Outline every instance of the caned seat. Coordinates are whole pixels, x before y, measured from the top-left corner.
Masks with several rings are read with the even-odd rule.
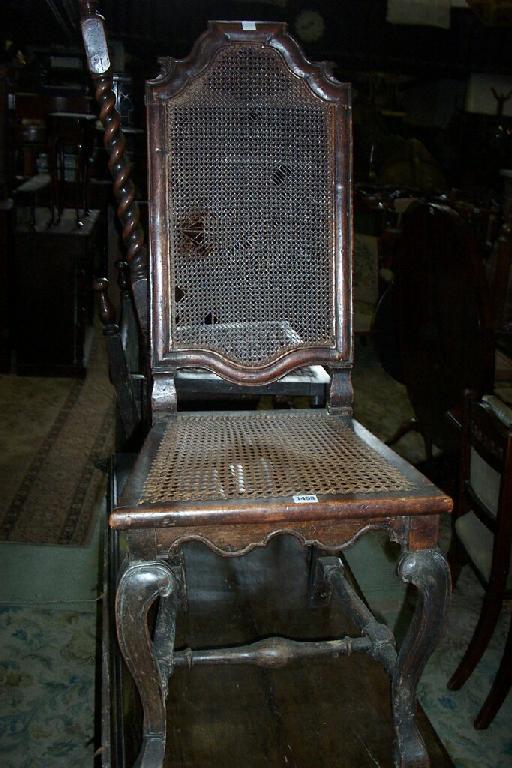
[[[147,381],[151,405],[151,427],[119,503],[112,511],[110,525],[124,532],[128,553],[117,582],[116,621],[119,646],[140,693],[145,722],[137,768],[161,768],[165,759],[166,695],[175,665],[249,663],[271,668],[319,654],[334,659],[363,651],[382,662],[391,679],[391,704],[395,734],[395,764],[401,768],[428,768],[429,759],[415,720],[417,682],[442,630],[449,590],[448,568],[437,546],[439,515],[451,509],[451,500],[353,420],[352,256],[351,182],[352,176],[350,85],[338,82],[327,64],[309,62],[280,22],[211,22],[186,60],[162,59],[160,76],[147,83],[149,190],[149,261],[145,250],[112,92],[102,22],[91,0],[81,0],[83,33],[103,123],[130,266],[133,295],[148,353]],[[243,647],[219,648],[213,636],[209,650],[174,649],[177,610],[186,604],[186,564],[180,549],[186,542],[199,541],[225,557],[239,556],[281,534],[290,534],[315,552],[310,575],[311,598],[326,599],[336,593],[359,630],[358,637],[306,641],[274,636]],[[176,373],[182,369],[207,369],[239,388],[263,387],[309,365],[327,366],[331,376],[329,403],[326,411],[181,412],[177,400]],[[398,574],[419,589],[416,613],[398,655],[391,631],[377,621],[346,579],[340,557],[316,556],[321,551],[336,555],[366,531],[378,528],[403,547]],[[117,389],[128,416],[135,414],[126,379]],[[104,308],[110,345],[119,360],[110,313]]]
[[[153,428],[142,450],[132,479],[111,519],[112,525],[121,528],[136,525],[153,525],[151,512],[158,515],[161,526],[226,521],[235,512],[240,512],[244,521],[253,523],[259,521],[261,507],[272,513],[274,521],[290,521],[310,518],[365,517],[371,502],[372,518],[400,514],[444,512],[450,508],[451,501],[424,477],[356,422],[330,415],[324,410],[274,410],[247,412],[179,413],[167,423],[163,422]]]

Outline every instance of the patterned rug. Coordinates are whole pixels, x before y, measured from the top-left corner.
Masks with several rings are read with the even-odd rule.
[[[83,768],[93,765],[94,693],[96,640],[95,635],[95,613],[60,610],[49,610],[16,606],[0,607],[0,741],[1,763],[4,768]]]
[[[0,400],[4,409],[0,432],[0,482],[3,488],[0,503],[0,541],[12,541],[35,544],[83,545],[89,536],[95,503],[104,486],[104,475],[97,466],[111,453],[114,417],[113,390],[108,380],[105,341],[100,337],[94,340],[87,376],[84,380],[6,376],[0,376]]]

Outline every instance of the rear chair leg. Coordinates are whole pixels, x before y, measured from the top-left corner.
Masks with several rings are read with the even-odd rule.
[[[451,690],[459,690],[469,678],[479,663],[491,640],[493,635],[500,615],[503,599],[503,595],[496,596],[487,594],[484,598],[482,609],[472,637],[461,661],[449,680],[447,686]]]
[[[450,589],[449,571],[445,557],[439,549],[422,550],[405,552],[399,563],[399,574],[404,581],[414,584],[418,591],[418,598],[414,615],[399,653],[397,664],[392,680],[392,704],[395,733],[395,768],[428,768],[430,764],[425,745],[416,724],[416,699],[417,685],[429,658],[435,648],[443,630]]]
[[[165,753],[166,727],[166,711],[165,706],[168,678],[172,671],[174,636],[179,587],[179,581],[175,573],[162,562],[136,562],[129,565],[122,575],[118,587],[116,599],[116,619],[119,644],[126,663],[139,691],[144,714],[142,747],[134,768],[161,768]],[[155,640],[151,639],[147,618],[149,609],[159,596],[162,600],[155,633]]]
[[[480,711],[475,720],[474,727],[479,730],[487,728],[494,718],[512,687],[512,616],[510,626],[501,663],[496,675],[491,689]]]
[[[331,597],[332,587],[330,583],[326,578],[325,570],[323,564],[325,561],[325,553],[313,545],[308,547],[307,556],[308,582],[308,594],[309,600],[312,606],[319,607],[328,603]],[[338,559],[334,560],[338,565]]]

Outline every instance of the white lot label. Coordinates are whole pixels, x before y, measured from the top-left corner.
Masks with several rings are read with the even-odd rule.
[[[294,495],[293,498],[294,503],[300,504],[303,503],[317,503],[318,499],[316,495],[312,494],[302,494],[298,495]]]
[[[256,23],[252,21],[242,21],[242,27],[243,31],[255,31],[256,29]]]

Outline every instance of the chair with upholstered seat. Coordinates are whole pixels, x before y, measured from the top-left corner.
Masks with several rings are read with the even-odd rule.
[[[451,546],[448,555],[454,586],[465,563],[470,564],[485,590],[480,616],[467,650],[448,683],[449,689],[458,690],[466,682],[480,661],[494,633],[504,601],[512,597],[512,572],[510,568],[512,540],[512,410],[495,396],[486,396],[479,402],[472,392],[465,394],[459,496]],[[512,684],[512,623],[502,660],[491,689],[475,720],[475,728],[483,729],[488,727],[502,704]]]
[[[152,427],[109,524],[125,534],[129,552],[118,583],[116,619],[120,648],[139,689],[144,711],[143,743],[137,766],[162,766],[165,750],[165,703],[170,675],[175,665],[250,663],[272,668],[317,654],[335,657],[362,650],[383,662],[391,679],[397,767],[425,768],[430,762],[415,720],[417,682],[442,629],[449,588],[448,566],[437,546],[439,514],[451,510],[451,500],[352,419],[351,196],[351,154],[350,87],[336,81],[326,65],[309,63],[282,24],[262,22],[211,22],[186,60],[162,59],[160,76],[147,84],[150,231],[149,308],[146,325],[147,265],[122,156],[122,140],[109,86],[108,59],[94,2],[82,1],[84,38],[97,89],[132,270],[132,285],[143,328],[149,328]],[[186,579],[180,551],[185,542],[199,540],[222,556],[239,556],[283,533],[334,555],[370,529],[383,529],[403,547],[399,575],[418,588],[418,608],[398,656],[390,630],[376,621],[344,577],[339,558],[317,557],[312,582],[316,595],[334,592],[353,613],[360,637],[309,641],[272,637],[241,648],[212,648],[204,650],[174,650],[176,613],[186,597]],[[260,412],[179,412],[174,377],[179,368],[206,368],[241,387],[267,384],[298,368],[313,364],[329,365],[332,375],[328,409]],[[148,611],[159,600],[154,635],[149,630]]]

